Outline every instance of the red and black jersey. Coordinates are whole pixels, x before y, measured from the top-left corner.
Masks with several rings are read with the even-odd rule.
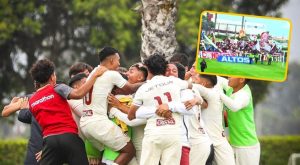
[[[67,100],[55,91],[55,87],[52,85],[48,85],[43,88],[39,90],[30,98],[29,103],[30,110],[38,122],[42,129],[43,137],[55,134],[71,133],[78,134],[78,129],[76,124],[72,116],[70,108]]]

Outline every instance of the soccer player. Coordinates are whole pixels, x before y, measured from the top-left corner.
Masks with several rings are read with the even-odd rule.
[[[56,84],[55,65],[50,60],[44,59],[36,62],[30,69],[30,73],[34,81],[38,82],[40,84],[40,88],[32,95],[29,101],[29,108],[41,127],[43,132],[44,143],[41,160],[41,164],[58,164],[67,163],[71,165],[78,164],[88,164],[83,142],[78,135],[78,129],[72,117],[70,108],[67,102],[67,99],[81,99],[90,89],[98,76],[102,75],[107,70],[103,67],[98,67],[96,71],[91,76],[90,80],[85,83],[80,89],[74,89],[64,84]]]
[[[182,64],[185,68],[185,72],[187,72],[189,67],[189,59],[187,54],[183,53],[175,53],[172,57],[171,56],[170,63],[178,63]]]
[[[203,71],[207,68],[207,64],[204,58],[203,58],[200,64],[201,68],[201,72],[205,72]]]
[[[196,61],[195,61],[189,71],[186,72],[185,76],[185,80],[190,80],[188,81],[192,82],[192,77],[197,74],[195,67],[196,67]]]
[[[145,129],[143,142],[142,147],[142,151],[141,164],[145,165],[150,164],[158,164],[159,162],[163,165],[178,165],[180,162],[182,144],[181,143],[181,118],[179,114],[174,113],[170,118],[166,118],[155,116],[148,119]],[[155,54],[146,59],[144,63],[148,70],[148,76],[149,80],[139,88],[135,95],[134,99],[129,111],[128,118],[131,120],[135,118],[136,112],[138,108],[143,105],[146,106],[160,105],[161,104],[173,101],[180,102],[180,90],[188,88],[189,84],[185,81],[180,80],[177,78],[164,76],[167,68],[167,62],[162,55]]]
[[[204,103],[201,97],[197,91],[193,91],[189,89],[185,89],[180,91],[181,97],[182,102],[169,102],[166,104],[162,104],[159,106],[157,112],[155,107],[140,107],[136,114],[138,118],[148,118],[154,115],[156,111],[156,114],[163,117],[166,113],[168,111],[172,110],[171,114],[177,112],[183,115],[182,122],[183,123],[181,128],[182,150],[180,165],[185,165],[192,164],[190,165],[202,164],[206,164],[208,165],[212,163],[213,155],[213,147],[211,142],[206,132],[205,131],[203,122],[200,116],[201,111],[198,106],[194,106],[197,104],[201,104],[201,106],[208,106],[203,104]],[[185,67],[178,63],[173,64],[169,64],[166,72],[166,76],[172,76],[177,77],[183,80],[185,76]],[[142,111],[142,108],[146,109]]]
[[[257,137],[256,132],[254,117],[254,110],[251,90],[247,84],[248,80],[243,78],[236,78],[230,77],[228,83],[230,87],[226,92],[227,96],[222,93],[221,98],[223,102],[228,109],[227,111],[228,113],[229,137],[230,143],[233,148],[235,155],[235,161],[237,165],[258,165],[260,157],[260,144]]]
[[[7,117],[19,110],[18,119],[20,121],[31,125],[30,130],[30,136],[27,147],[26,156],[24,161],[24,165],[37,165],[38,163],[36,159],[36,154],[38,154],[42,149],[42,145],[43,141],[42,136],[42,132],[40,126],[32,115],[28,108],[29,108],[28,103],[28,98],[26,97],[22,98],[18,97],[14,97],[11,101],[9,105],[5,106],[2,112],[2,117]]]
[[[202,109],[202,118],[205,124],[207,132],[213,143],[214,147],[214,160],[216,164],[229,165],[233,165],[235,164],[233,151],[225,136],[223,125],[223,104],[220,98],[220,93],[223,91],[217,86],[217,77],[212,75],[201,75],[199,74],[195,76],[194,75],[193,80],[196,83],[192,86],[198,90],[202,97],[207,100],[208,106],[206,109]]]
[[[80,118],[82,115],[84,107],[83,106],[83,100],[81,99],[71,99],[73,100],[68,100],[68,102],[72,111],[72,115],[78,127],[79,127],[79,122]],[[77,89],[81,87],[86,81],[87,76],[86,73],[79,73],[75,75],[72,75],[72,77],[69,82],[69,86],[75,89]]]
[[[202,164],[211,165],[214,157],[214,149],[211,141],[206,131],[205,126],[203,120],[201,116],[201,109],[199,105],[197,106],[193,106],[189,108],[192,108],[188,111],[193,111],[193,115],[184,115],[183,118],[183,123],[188,126],[187,129],[188,140],[190,147],[189,160],[189,164],[192,165]],[[186,106],[178,106],[173,108],[183,108],[187,109],[191,102],[189,102],[197,97],[201,98],[200,94],[194,89],[192,90],[187,89],[181,91],[181,101],[186,104],[183,104]],[[184,79],[185,72],[184,71],[181,66],[176,63],[174,64],[176,65],[178,72],[178,76],[180,79]],[[201,99],[200,102],[202,108],[207,108],[207,103]],[[176,110],[179,111],[184,111],[182,110]]]
[[[129,137],[125,135],[122,131],[118,126],[108,119],[107,112],[107,97],[109,93],[111,93],[112,89],[116,86],[132,93],[142,84],[130,84],[116,71],[120,64],[120,58],[119,54],[117,50],[111,47],[104,47],[99,53],[99,57],[100,65],[105,67],[109,70],[100,77],[98,77],[95,83],[92,88],[89,92],[84,98],[85,111],[84,109],[83,114],[80,120],[80,126],[83,134],[97,149],[101,151],[104,149],[104,145],[116,151],[120,151],[120,155],[115,159],[114,163],[121,165],[126,164],[132,159],[135,154],[135,150],[133,144],[129,141]]]
[[[131,139],[133,143],[136,150],[136,157],[131,160],[132,161],[128,164],[134,164],[134,159],[135,159],[136,163],[139,164],[141,155],[142,145],[142,140],[144,136],[144,128],[146,123],[146,119],[137,119],[129,121],[128,118],[127,114],[129,110],[130,106],[132,102],[132,95],[134,95],[135,94],[127,95],[117,95],[115,96],[111,94],[108,97],[108,102],[112,107],[109,112],[111,118],[113,118],[117,122],[119,126],[123,128],[122,130],[126,132],[131,135]],[[128,82],[132,84],[138,83],[146,81],[148,74],[147,70],[141,63],[137,63],[133,65],[132,65],[126,73],[125,73],[128,79]],[[104,158],[105,158],[109,160],[114,160],[114,158],[116,154],[110,152],[109,153],[107,149],[105,149],[104,154]]]
[[[72,65],[69,70],[69,75],[70,79],[69,82],[69,86],[73,87],[74,88],[78,88],[83,85],[83,84],[86,80],[87,77],[93,69],[89,64],[83,62],[79,62]],[[80,136],[84,141],[88,159],[90,165],[102,163],[101,162],[101,155],[100,151],[93,146],[82,134],[80,130],[79,129],[79,134]],[[75,121],[78,127],[80,127],[79,122],[82,115],[83,109],[84,111],[83,101],[82,99],[78,100],[72,99],[73,100],[68,100],[68,102],[72,111],[72,114]]]
[[[69,77],[71,78],[75,75],[79,73],[84,73],[88,76],[93,69],[93,67],[86,63],[82,62],[78,62],[74,64],[70,67],[69,72]]]

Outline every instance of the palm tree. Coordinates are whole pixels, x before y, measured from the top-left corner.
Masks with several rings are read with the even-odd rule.
[[[141,5],[139,9],[142,16],[142,31],[141,33],[142,43],[140,55],[142,60],[155,53],[165,54],[164,55],[168,61],[171,58],[177,49],[178,45],[176,39],[175,23],[177,16],[177,0],[141,0]]]

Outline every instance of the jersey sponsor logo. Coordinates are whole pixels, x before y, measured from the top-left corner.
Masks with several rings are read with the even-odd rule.
[[[83,110],[82,117],[89,116],[93,116],[93,111],[91,110]]]
[[[52,99],[54,98],[54,96],[52,93],[51,95],[45,96],[40,99],[36,101],[31,104],[31,107],[33,107],[39,104]]]
[[[170,81],[159,83],[160,84],[156,84],[148,88],[145,92],[148,92],[155,89],[155,88],[167,86],[167,85],[175,83],[171,80],[168,80]]]
[[[172,125],[175,125],[175,121],[174,118],[171,118],[167,119],[157,119],[156,122],[156,126]]]
[[[218,56],[217,60],[218,62],[222,62],[237,63],[242,63],[249,64],[250,62],[250,58],[248,57],[232,56]]]

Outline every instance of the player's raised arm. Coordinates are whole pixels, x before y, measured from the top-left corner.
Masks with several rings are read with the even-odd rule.
[[[234,99],[231,98],[227,96],[223,93],[221,93],[221,99],[224,104],[232,111],[236,112],[242,109],[248,105],[250,100],[249,94],[248,96],[246,93],[239,93],[239,96],[234,98]]]
[[[88,79],[80,88],[71,90],[70,95],[69,93],[68,99],[81,99],[91,88],[95,82],[97,78],[98,77],[102,75],[103,73],[107,71],[107,68],[102,66],[100,66],[96,68],[94,72],[92,72],[90,77]]]
[[[11,102],[10,104],[5,106],[2,112],[2,116],[5,117],[7,117],[13,113],[21,109],[28,108],[28,98],[26,97],[24,98],[14,97]]]

